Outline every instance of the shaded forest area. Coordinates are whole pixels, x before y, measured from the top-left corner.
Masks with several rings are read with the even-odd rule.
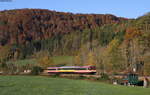
[[[46,10],[38,9],[21,9],[17,10],[0,11],[0,51],[1,53],[0,58],[0,62],[4,63],[11,60],[15,60],[31,58],[35,58],[39,60],[40,66],[45,68],[50,65],[53,66],[51,58],[53,56],[74,56],[74,60],[73,65],[96,65],[100,73],[101,72],[108,72],[112,73],[121,72],[130,72],[134,67],[137,73],[146,75],[150,75],[150,62],[149,58],[150,54],[150,14],[148,13],[136,19],[128,19],[122,18],[107,14],[106,15],[92,14],[77,14],[58,12]]]

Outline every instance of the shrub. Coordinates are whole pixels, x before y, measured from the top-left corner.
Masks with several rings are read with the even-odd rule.
[[[31,71],[31,74],[34,75],[39,75],[41,71],[42,73],[43,69],[42,68],[38,66],[34,66]]]
[[[100,75],[102,76],[97,80],[109,80],[109,77],[106,73],[101,73]]]

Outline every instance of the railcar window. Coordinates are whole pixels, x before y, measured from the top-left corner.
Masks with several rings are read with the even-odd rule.
[[[57,70],[55,69],[47,69],[50,70]]]
[[[60,68],[57,70],[87,70],[87,68]]]
[[[77,68],[74,70],[87,70],[87,68]]]
[[[57,70],[75,70],[75,68],[60,68]]]

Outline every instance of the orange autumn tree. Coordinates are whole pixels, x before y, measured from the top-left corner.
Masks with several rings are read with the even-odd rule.
[[[133,27],[129,27],[126,31],[125,38],[126,41],[133,39],[136,37],[140,36],[141,34],[141,33],[137,28]]]

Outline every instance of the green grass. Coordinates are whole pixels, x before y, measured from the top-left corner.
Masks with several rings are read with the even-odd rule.
[[[61,64],[72,65],[73,61],[73,56],[54,56],[53,59],[55,64]]]
[[[134,87],[118,86],[102,83],[98,82],[94,82],[82,80],[75,80],[60,78],[54,78],[38,76],[0,76],[0,95],[150,95],[150,88]]]
[[[36,59],[25,59],[23,60],[11,61],[7,63],[12,63],[21,65],[32,64],[36,64],[37,63]]]
[[[73,60],[73,56],[56,56],[52,57],[52,58],[54,62],[54,64],[63,65],[72,65]],[[21,65],[32,64],[36,64],[37,62],[37,60],[35,59],[25,59],[23,60],[11,61],[7,63],[12,63]]]

